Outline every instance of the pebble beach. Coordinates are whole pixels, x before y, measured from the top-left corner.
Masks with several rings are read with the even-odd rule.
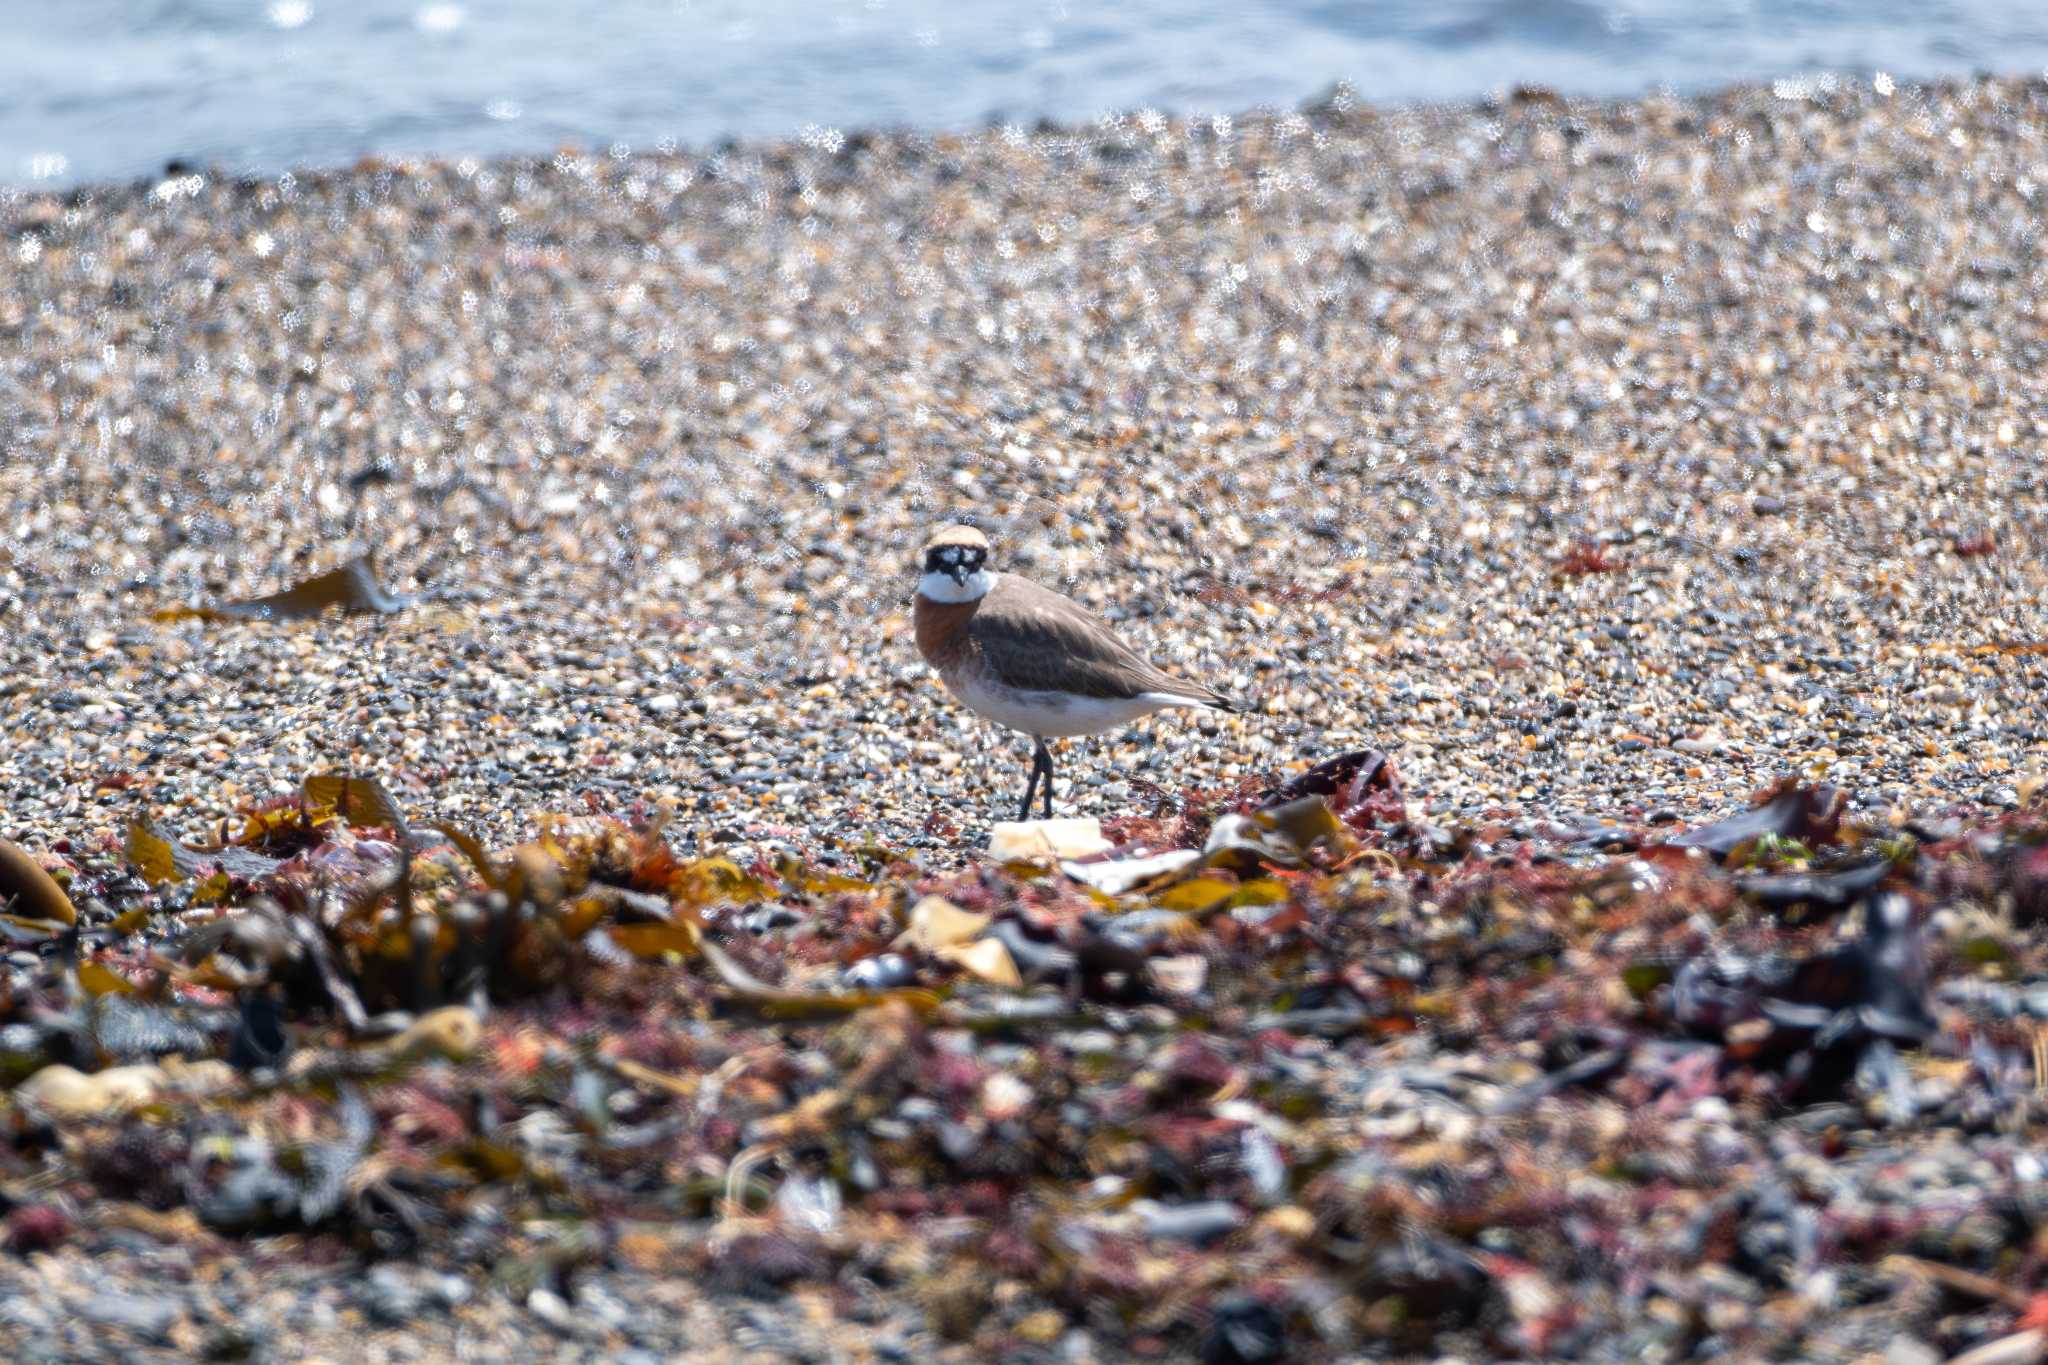
[[[1026,749],[947,704],[910,649],[905,606],[924,529],[964,517],[992,532],[1003,564],[1077,594],[1164,662],[1245,696],[1253,712],[1208,732],[1169,717],[1085,746],[1069,806],[1091,815],[1190,782],[1221,784],[1369,741],[1395,750],[1440,812],[1714,810],[1789,770],[1844,780],[1875,801],[2005,800],[2043,753],[2040,655],[1999,650],[2042,637],[2042,433],[2030,360],[2043,343],[2030,235],[2039,85],[1993,81],[1880,94],[1868,88],[1576,106],[1531,92],[1500,107],[1396,112],[1351,108],[1194,126],[1138,115],[1104,127],[941,136],[837,134],[702,155],[569,155],[534,163],[370,166],[243,185],[190,174],[56,199],[9,195],[4,499],[9,833],[35,841],[103,831],[138,804],[196,822],[323,766],[371,766],[438,812],[505,829],[575,799],[668,801],[706,834],[773,827],[819,842],[875,834],[940,850],[1003,808]],[[157,608],[270,591],[363,550],[422,607],[394,620],[219,630],[150,623]]]
[[[907,605],[926,529],[965,520],[989,532],[998,564],[1072,593],[1163,665],[1242,699],[1241,715],[1165,714],[1062,751],[1060,814],[1151,821],[1283,783],[1348,750],[1392,755],[1414,827],[1515,838],[1708,825],[1778,782],[1839,790],[1847,818],[1924,842],[2035,811],[2048,763],[2048,485],[2047,326],[2036,200],[2048,184],[2048,83],[2014,77],[1922,84],[1880,76],[1597,103],[1530,88],[1468,106],[1377,108],[1344,87],[1304,109],[1193,121],[1142,111],[1085,124],[936,132],[806,129],[800,139],[675,150],[587,148],[522,161],[380,162],[244,180],[180,166],[151,181],[0,199],[0,838],[82,869],[143,818],[198,845],[322,771],[373,775],[420,827],[445,821],[506,849],[549,814],[656,821],[676,855],[849,871],[877,846],[923,878],[973,875],[1023,784],[1029,745],[953,705],[915,656]],[[536,1299],[401,1262],[370,1290],[337,1287],[275,1246],[165,1250],[132,1228],[105,1269],[148,1303],[97,1323],[53,1308],[95,1275],[75,1246],[0,1263],[0,1327],[37,1359],[235,1347],[230,1318],[261,1319],[277,1358],[515,1358],[559,1307],[563,1352],[729,1350],[735,1359],[976,1358],[930,1296],[803,1287],[763,1302],[615,1261],[583,1291]],[[399,610],[299,620],[204,619],[184,609],[255,599],[366,555]],[[1196,1350],[1165,1326],[1119,1333],[1033,1302],[1006,1320],[1043,1359],[1116,1359]],[[1369,1318],[1288,1349],[1431,1358]],[[2009,1326],[1938,1327],[1932,1306],[1914,1323],[1929,1361]],[[1875,1329],[1800,1346],[1814,1359],[1878,1359]],[[1622,1310],[1568,1353],[1622,1352]],[[294,1264],[304,1292],[249,1268],[252,1254]],[[1475,1335],[1447,1349],[1475,1359],[1508,1339]],[[1734,1330],[1694,1302],[1688,1332]],[[2038,947],[2002,958],[2016,991]]]

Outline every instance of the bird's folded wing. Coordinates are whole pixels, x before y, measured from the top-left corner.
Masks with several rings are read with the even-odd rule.
[[[1107,625],[1072,600],[1028,581],[1005,574],[985,599],[969,625],[975,647],[990,671],[1010,687],[1032,690],[1065,691],[1088,697],[1127,699],[1147,693],[1165,693],[1207,705],[1221,704],[1221,698],[1206,686],[1167,674],[1140,657],[1112,633]]]

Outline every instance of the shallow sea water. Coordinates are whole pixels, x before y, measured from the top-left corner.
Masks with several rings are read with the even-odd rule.
[[[1524,82],[1576,93],[1620,95],[1831,72],[1859,79],[2038,70],[2048,61],[2048,7],[1987,0],[1414,0],[1377,4],[1313,0],[1036,0],[973,6],[940,0],[611,0],[600,7],[528,0],[80,0],[53,4],[0,5],[0,183],[57,185],[158,174],[171,159],[247,172],[340,163],[367,153],[453,155],[547,151],[560,144],[646,146],[874,125],[958,126],[993,119],[1078,118],[1144,106],[1194,114],[1300,102],[1342,79],[1374,102],[1468,99]]]

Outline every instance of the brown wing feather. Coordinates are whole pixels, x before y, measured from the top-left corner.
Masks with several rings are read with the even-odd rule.
[[[973,647],[994,675],[1016,688],[1071,691],[1088,697],[1129,698],[1147,692],[1167,692],[1230,710],[1227,700],[1207,686],[1169,675],[1140,657],[1114,635],[1105,623],[1071,599],[1024,579],[1002,573],[967,625]]]

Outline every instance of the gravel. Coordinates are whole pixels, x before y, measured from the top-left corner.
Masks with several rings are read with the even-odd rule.
[[[754,1360],[795,1357],[824,1361],[877,1357],[883,1339],[913,1334],[919,1358],[968,1359],[957,1349],[939,1349],[908,1319],[875,1324],[818,1318],[816,1297],[800,1294],[771,1307],[743,1299],[722,1305],[682,1277],[609,1271],[609,1288],[592,1285],[567,1300],[550,1289],[536,1289],[523,1309],[494,1294],[451,1301],[438,1275],[412,1268],[376,1267],[365,1277],[352,1269],[314,1267],[256,1249],[244,1257],[193,1257],[181,1249],[131,1252],[105,1246],[38,1256],[28,1263],[0,1259],[0,1343],[15,1360],[352,1360],[377,1363],[460,1358],[477,1361]],[[780,1341],[782,1353],[763,1357],[752,1342]],[[157,1290],[131,1292],[108,1287],[152,1282]]]
[[[1218,724],[1167,717],[1082,746],[1063,804],[1100,814],[1109,777],[1213,785],[1367,741],[1391,748],[1441,812],[1711,810],[1792,769],[1892,801],[2004,800],[2044,755],[2040,655],[1978,651],[2043,638],[2039,263],[2031,229],[2042,82],[1992,79],[1879,92],[1848,82],[1596,105],[1530,92],[1495,106],[1377,111],[1348,105],[1195,124],[1140,115],[1067,130],[828,137],[699,153],[383,164],[246,182],[205,175],[0,200],[13,266],[0,281],[4,649],[6,832],[31,844],[113,828],[145,806],[189,825],[325,766],[376,770],[437,812],[520,834],[538,808],[672,804],[689,830],[731,825],[764,840],[967,846],[1023,775],[1020,745],[948,704],[913,656],[904,607],[920,532],[962,515],[991,528],[1004,565],[1073,590],[1165,662],[1246,695],[1253,713]],[[273,590],[362,548],[425,603],[395,617],[308,625],[153,623],[153,608]]]

